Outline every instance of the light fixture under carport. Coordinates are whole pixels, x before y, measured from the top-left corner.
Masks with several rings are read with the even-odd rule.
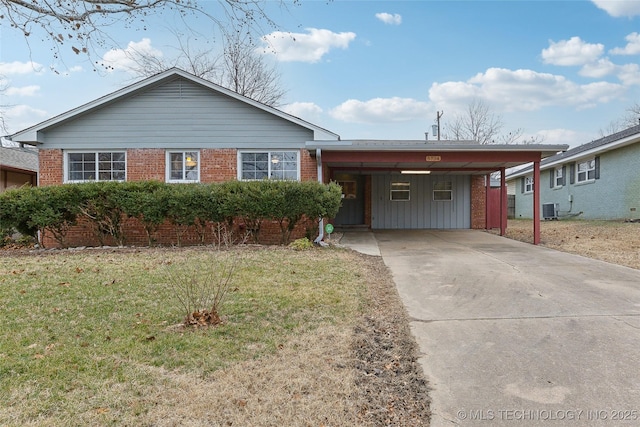
[[[432,172],[429,170],[403,170],[399,173],[404,174],[429,174]]]

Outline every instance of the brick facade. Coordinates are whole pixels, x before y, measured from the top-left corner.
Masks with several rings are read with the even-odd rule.
[[[200,169],[201,177],[201,181],[205,183],[231,181],[237,179],[237,150],[233,149],[203,149],[200,154],[201,156],[201,164]]]
[[[486,228],[486,197],[485,176],[481,175],[471,175],[471,229],[482,229]]]
[[[166,174],[166,168],[165,164],[166,154],[164,149],[130,149],[126,151],[127,173],[127,181],[143,181],[147,180],[164,181]]]
[[[166,149],[127,149],[127,181],[142,181],[147,180],[166,181]],[[237,149],[200,149],[200,175],[202,183],[224,182],[237,179]],[[63,170],[63,151],[58,149],[41,149],[39,153],[40,171],[41,169],[39,186],[58,185],[64,183]],[[97,246],[101,244],[114,245],[115,243],[111,238],[102,243],[87,221],[80,220],[78,224],[69,231],[66,236],[68,246]],[[127,238],[125,244],[132,246],[148,246],[148,237],[142,225],[134,218],[127,218],[124,223],[125,234]],[[281,244],[281,233],[278,223],[264,220],[259,235],[259,244]],[[300,150],[300,172],[302,181],[317,180],[317,167],[315,159],[311,157],[307,150]],[[180,238],[180,245],[212,244],[215,240],[210,223],[203,243],[195,227],[186,229]],[[154,237],[155,245],[178,245],[178,232],[170,223],[165,223],[158,230]],[[317,236],[317,221],[305,220],[296,226],[291,236],[291,240],[307,236],[312,239]],[[57,247],[61,245],[46,231],[43,240],[45,247]],[[241,224],[234,224],[234,230],[239,235],[245,234]]]
[[[63,157],[62,150],[56,149],[40,149],[38,154],[39,160],[39,175],[38,186],[44,186],[63,184]]]

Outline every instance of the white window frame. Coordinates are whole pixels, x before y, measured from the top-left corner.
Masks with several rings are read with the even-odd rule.
[[[581,183],[595,181],[596,162],[594,157],[576,164],[576,182]],[[580,170],[582,165],[584,165],[583,170]]]
[[[166,168],[165,179],[167,183],[196,183],[200,182],[201,157],[199,149],[191,149],[189,150],[166,150],[166,158],[165,162]],[[181,178],[172,178],[172,155],[176,155],[179,154],[182,156],[182,169]],[[195,169],[186,169],[190,167],[187,163],[191,161],[190,156],[194,154],[196,155],[195,163],[196,161]],[[186,178],[190,172],[194,172],[197,176],[194,178]]]
[[[286,153],[293,154],[295,155],[295,161],[296,165],[295,169],[296,179],[290,178],[288,179],[291,180],[300,181],[301,177],[300,168],[300,150],[282,149],[274,149],[272,150],[239,150],[237,157],[237,179],[240,181],[249,181],[265,179],[274,180],[286,180],[289,178],[281,178],[275,177],[273,175],[281,171],[276,170],[272,170],[272,165],[277,164],[275,161],[278,155]],[[267,163],[266,178],[243,178],[243,154],[266,154],[268,158]],[[289,172],[293,172],[293,169],[288,169]]]
[[[563,169],[564,168],[560,167],[554,169],[554,186],[555,188],[562,187],[563,185]]]
[[[390,201],[399,202],[407,202],[411,200],[411,186],[410,182],[392,182],[390,188]]]
[[[525,180],[524,191],[526,193],[532,193],[534,189],[534,181],[533,176],[527,176],[523,179]]]
[[[449,202],[453,200],[453,183],[450,181],[439,181],[433,183],[432,200],[436,202]],[[439,196],[443,196],[447,194],[448,198],[444,198],[436,197],[436,193]]]
[[[100,181],[108,181],[123,182],[127,180],[127,154],[125,150],[65,150],[63,153],[63,183],[76,183]],[[124,154],[124,179],[100,179],[100,154]],[[89,179],[71,179],[70,175],[71,169],[69,156],[73,154],[94,155],[95,172],[94,177]],[[113,168],[108,171],[113,174]]]

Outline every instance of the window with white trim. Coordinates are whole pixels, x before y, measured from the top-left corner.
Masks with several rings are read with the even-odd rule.
[[[533,192],[534,186],[534,181],[532,176],[528,176],[524,178],[524,192],[526,193]]]
[[[199,171],[200,167],[199,156],[199,151],[167,151],[167,174],[166,178],[167,182],[199,182]]]
[[[65,158],[65,182],[104,181],[126,181],[126,153],[122,151],[112,152],[67,152]]]
[[[433,201],[452,201],[452,181],[442,181],[440,182],[435,182],[433,185]]]
[[[410,201],[410,182],[392,182],[390,192],[390,201]]]
[[[261,180],[265,179],[282,180],[299,180],[299,153],[296,151],[278,151],[254,152],[244,151],[239,153],[239,159],[238,176],[240,180]]]
[[[563,168],[555,168],[555,187],[562,187],[564,182],[563,179]]]
[[[596,174],[596,164],[595,159],[591,159],[577,164],[577,183],[595,180]]]

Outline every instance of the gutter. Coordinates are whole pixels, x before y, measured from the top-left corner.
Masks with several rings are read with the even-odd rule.
[[[317,170],[318,182],[323,183],[322,165],[321,150],[320,148],[316,148],[316,156]],[[319,233],[318,237],[313,242],[320,245],[327,244],[323,242],[324,234],[324,219],[320,217],[319,222]]]

